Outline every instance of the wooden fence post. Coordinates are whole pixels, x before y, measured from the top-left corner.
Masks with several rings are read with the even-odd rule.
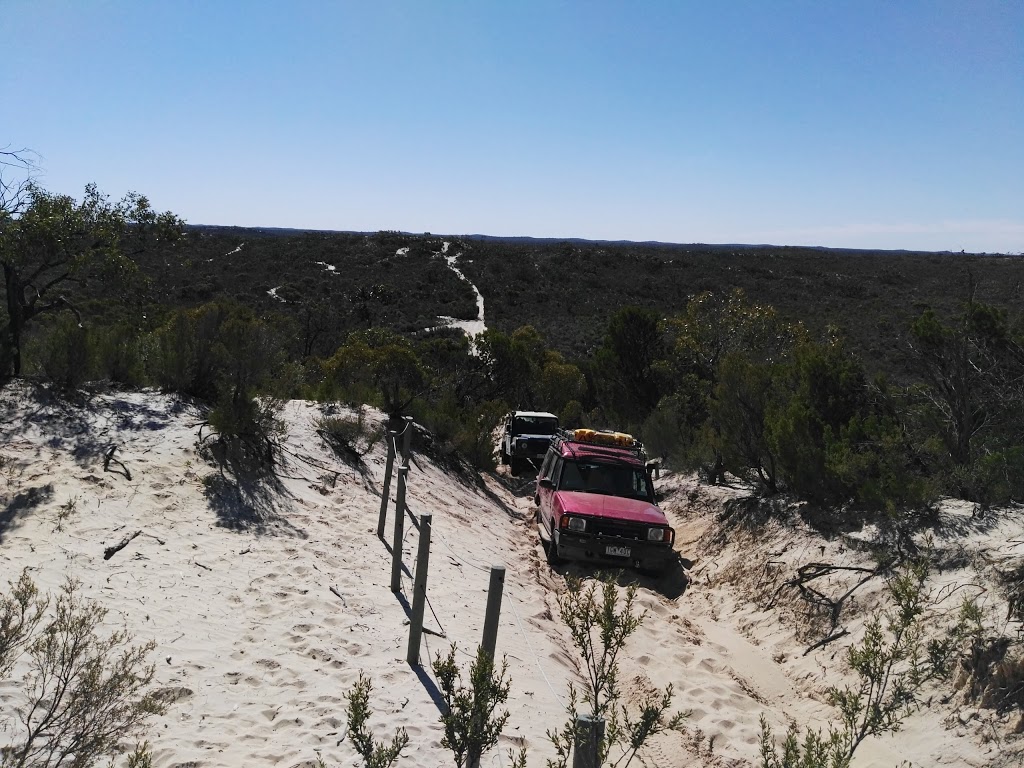
[[[411,665],[418,666],[425,605],[432,518],[431,514],[422,514],[419,519],[419,538],[417,559],[415,575],[412,610],[407,657],[407,662]]]
[[[392,564],[391,591],[397,593],[401,588],[402,551],[404,532],[406,486],[407,481],[408,467],[403,465],[398,470],[398,480],[394,535],[392,551],[393,559]]]
[[[390,487],[395,459],[396,448],[397,432],[393,431],[388,431],[386,438],[388,449],[386,467],[383,485],[377,532],[378,537],[383,539],[386,520],[386,513],[389,500],[390,491]]]
[[[413,427],[413,418],[409,416],[404,417],[405,425],[403,436],[402,454],[403,456],[403,464],[408,466],[410,460],[411,450],[411,443]]]
[[[492,660],[495,658],[496,640],[499,622],[502,597],[506,570],[504,566],[493,566],[490,571],[490,579],[483,631],[482,646],[490,656]]]
[[[579,713],[576,720],[576,730],[573,754],[573,768],[601,768],[598,761],[600,744],[604,737],[605,721],[601,718]]]

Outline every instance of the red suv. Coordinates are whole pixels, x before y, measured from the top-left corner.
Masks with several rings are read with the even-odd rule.
[[[577,429],[559,431],[552,440],[539,473],[534,500],[538,507],[537,516],[538,528],[549,562],[555,564],[565,559],[582,560],[605,564],[635,567],[646,572],[659,573],[676,557],[673,547],[674,532],[661,509],[656,506],[650,468],[644,461],[645,454],[641,445],[628,434]]]

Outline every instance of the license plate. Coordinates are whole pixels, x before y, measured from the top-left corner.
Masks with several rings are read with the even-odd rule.
[[[624,557],[628,558],[630,555],[630,548],[622,546],[606,546],[606,555],[620,557]]]

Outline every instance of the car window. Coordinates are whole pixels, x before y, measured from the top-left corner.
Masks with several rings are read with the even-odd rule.
[[[558,485],[559,490],[575,491],[586,490],[586,484],[579,466],[576,462],[565,462],[563,465],[560,479]]]
[[[633,498],[649,499],[649,489],[645,473],[638,468],[597,462],[565,461],[558,485],[559,490],[578,491]]]
[[[546,455],[540,471],[540,477],[545,478],[549,478],[552,476],[551,469],[554,462],[554,452],[549,450]]]
[[[553,435],[556,430],[558,425],[557,420],[543,417],[529,416],[519,416],[514,419],[514,433],[519,434],[544,435]]]

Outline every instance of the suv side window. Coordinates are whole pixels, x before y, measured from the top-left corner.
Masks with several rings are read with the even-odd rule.
[[[558,479],[560,475],[563,464],[564,463],[562,458],[553,453],[552,454],[554,459],[550,468],[550,473],[548,476],[558,488]]]
[[[554,463],[555,453],[553,450],[549,450],[546,455],[540,471],[540,477],[545,478],[550,478],[552,466]]]

